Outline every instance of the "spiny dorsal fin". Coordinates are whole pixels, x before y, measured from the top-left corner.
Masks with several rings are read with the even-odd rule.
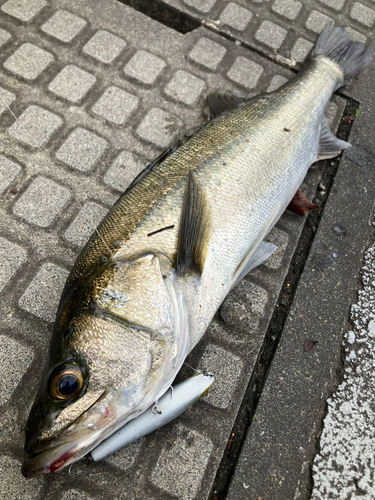
[[[219,91],[208,95],[207,100],[209,107],[209,120],[214,118],[227,111],[234,109],[239,105],[251,99],[249,96],[242,96],[226,91]],[[200,126],[193,130],[194,131],[178,140],[164,151],[153,161],[142,170],[127,188],[124,194],[133,188],[137,184],[151,171],[159,165],[165,160],[190,138],[204,127]]]
[[[350,144],[337,138],[331,131],[327,121],[324,116],[322,120],[321,126],[318,149],[318,153],[316,161],[326,159],[333,158],[337,156],[341,153],[343,149],[348,149],[350,146]]]
[[[177,252],[177,263],[176,268],[178,272],[185,272],[190,269],[195,271],[200,275],[202,273],[207,250],[207,245],[209,233],[209,219],[205,196],[204,192],[190,170],[187,180],[181,213]]]
[[[183,138],[178,140],[178,141],[164,151],[154,160],[141,171],[131,183],[127,188],[124,193],[125,195],[129,191],[136,185],[151,171],[163,162],[167,158],[173,153],[185,142],[186,142],[187,138]]]
[[[210,112],[209,117],[210,121],[211,120],[224,113],[224,112],[232,110],[236,108],[241,104],[250,100],[251,98],[246,95],[238,95],[234,93],[227,91],[218,91],[207,96],[207,100],[209,107]]]

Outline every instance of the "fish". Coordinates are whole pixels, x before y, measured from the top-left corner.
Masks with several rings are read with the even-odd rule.
[[[364,69],[372,61],[371,51],[361,42],[353,42],[348,32],[330,23],[323,29],[299,74],[276,91],[250,98],[223,91],[208,96],[211,117],[207,124],[192,136],[165,151],[136,178],[103,220],[80,254],[65,284],[53,329],[50,347],[40,385],[26,425],[25,458],[21,472],[28,478],[58,471],[83,457],[132,419],[137,418],[164,395],[171,385],[189,353],[202,337],[219,307],[232,288],[249,272],[272,254],[277,247],[263,240],[291,201],[312,163],[320,159],[333,158],[349,147],[348,143],[334,137],[323,114],[333,93]]]
[[[173,420],[190,407],[191,405],[205,394],[214,381],[214,374],[205,372],[189,378],[178,384],[174,387],[170,394],[168,392],[164,394],[157,404],[147,410],[138,417],[128,423],[101,443],[91,451],[91,457],[94,461],[98,461],[117,451],[127,445],[159,428]]]

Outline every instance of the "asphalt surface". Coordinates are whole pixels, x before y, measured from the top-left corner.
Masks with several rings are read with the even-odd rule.
[[[375,63],[347,87],[338,90],[326,112],[332,129],[353,145],[340,159],[320,163],[309,171],[301,189],[322,208],[303,219],[287,211],[268,237],[280,250],[243,280],[225,300],[204,337],[190,355],[180,374],[181,379],[203,369],[216,373],[215,382],[207,395],[176,421],[98,463],[86,459],[59,473],[26,481],[21,474],[25,422],[39,383],[55,313],[64,282],[78,254],[95,227],[138,172],[170,144],[206,121],[205,96],[218,89],[254,94],[275,89],[294,74],[324,25],[332,19],[375,50],[373,31],[375,12],[372,0],[246,1],[203,0],[125,1],[9,0],[0,4],[0,346],[0,496],[14,499],[211,499],[216,498],[269,500],[374,498],[374,337],[375,263],[373,213],[375,194],[374,141]]]

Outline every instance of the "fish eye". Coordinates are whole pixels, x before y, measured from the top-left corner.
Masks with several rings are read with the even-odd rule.
[[[57,399],[64,400],[69,399],[76,395],[81,389],[83,385],[83,376],[82,372],[78,366],[74,365],[66,365],[51,377],[50,390],[52,396]]]

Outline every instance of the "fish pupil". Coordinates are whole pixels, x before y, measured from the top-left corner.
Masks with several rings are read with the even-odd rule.
[[[74,376],[70,375],[65,375],[67,376],[62,377],[60,381],[59,380],[59,385],[58,387],[59,391],[62,396],[67,396],[71,395],[77,391],[78,387],[78,382],[76,378]]]

